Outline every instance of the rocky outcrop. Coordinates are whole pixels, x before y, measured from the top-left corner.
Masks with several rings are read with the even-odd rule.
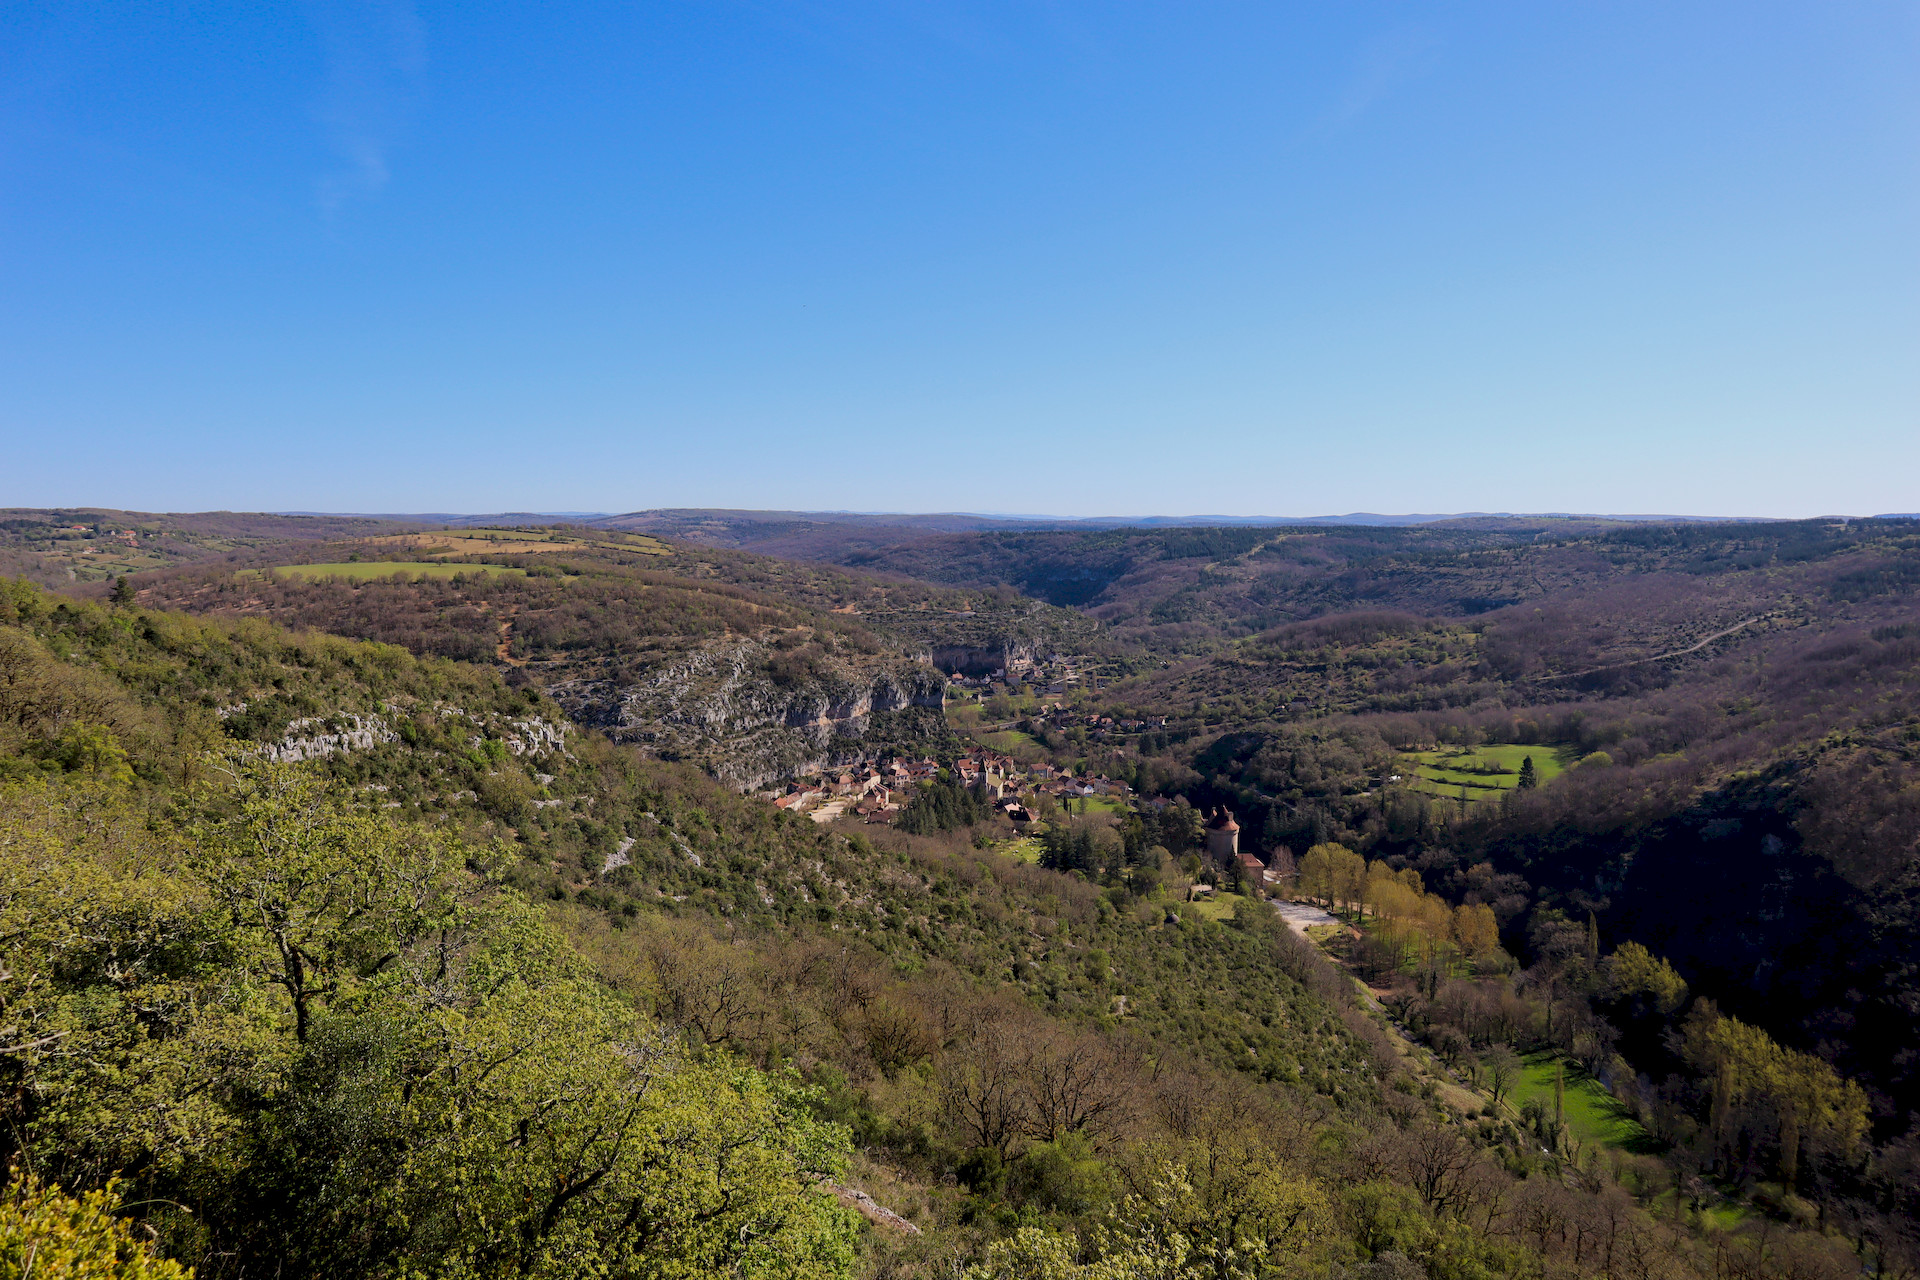
[[[264,747],[261,754],[276,763],[290,763],[324,758],[339,752],[371,749],[376,746],[397,741],[399,736],[380,715],[343,714],[331,717],[318,717],[296,720],[287,725],[287,734],[281,739]],[[317,733],[307,732],[317,727],[327,731]]]
[[[944,706],[945,676],[925,665],[904,660],[830,661],[811,677],[785,685],[767,674],[768,647],[756,640],[734,638],[679,654],[631,681],[585,678],[556,683],[547,690],[578,724],[605,730],[614,740],[641,744],[663,755],[702,763],[724,781],[743,788],[760,785],[827,762],[830,745],[863,739],[876,722],[915,709],[938,711]]]
[[[985,678],[995,672],[1033,664],[1038,656],[1032,639],[1013,637],[998,637],[975,644],[957,644],[939,645],[932,648],[929,656],[932,664],[942,672]]]
[[[326,716],[308,717],[290,722],[283,737],[260,748],[260,754],[276,763],[291,763],[321,759],[338,753],[367,750],[400,741],[401,736],[384,715],[341,712]],[[490,737],[499,739],[513,755],[531,759],[554,753],[566,754],[565,737],[568,726],[537,717],[510,719],[493,716],[477,716],[458,707],[440,706],[429,713],[446,718],[459,718],[471,722],[474,731],[470,742],[476,746]],[[223,713],[244,710],[243,706],[221,709]]]

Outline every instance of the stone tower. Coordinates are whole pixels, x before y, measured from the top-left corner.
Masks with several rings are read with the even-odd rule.
[[[1207,823],[1207,836],[1208,852],[1211,857],[1222,862],[1230,862],[1238,853],[1239,826],[1229,811],[1223,805]]]

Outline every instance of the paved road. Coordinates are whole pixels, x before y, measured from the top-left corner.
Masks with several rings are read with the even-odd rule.
[[[1274,901],[1272,905],[1295,931],[1304,936],[1310,926],[1339,923],[1333,915],[1322,909],[1307,903],[1287,901]]]

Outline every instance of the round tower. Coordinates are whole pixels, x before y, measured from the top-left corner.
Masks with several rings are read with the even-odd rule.
[[[1229,811],[1223,805],[1207,823],[1207,839],[1209,856],[1219,861],[1230,862],[1238,853],[1238,843],[1240,828]]]

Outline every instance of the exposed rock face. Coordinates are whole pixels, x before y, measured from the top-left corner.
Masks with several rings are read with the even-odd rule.
[[[605,729],[615,740],[643,744],[665,756],[701,762],[722,780],[741,787],[757,786],[824,763],[829,743],[864,738],[876,720],[920,707],[937,711],[944,706],[945,677],[928,666],[897,659],[859,664],[836,661],[799,683],[783,684],[768,676],[764,663],[768,647],[756,640],[734,638],[676,656],[629,684],[607,679],[578,679],[551,685],[548,691],[578,724]]]
[[[930,655],[933,665],[943,672],[958,672],[966,676],[983,677],[996,671],[1033,663],[1037,658],[1035,646],[1031,639],[1011,637],[999,637],[977,644],[955,644],[934,646]]]
[[[307,718],[290,722],[285,738],[262,749],[262,754],[274,762],[290,763],[323,758],[342,751],[363,750],[398,740],[399,735],[378,715],[346,714],[328,718]],[[305,732],[317,726],[326,727],[327,719],[333,720],[333,732],[311,733]]]
[[[273,762],[292,763],[324,758],[342,752],[371,749],[400,740],[400,736],[384,715],[345,713],[305,718],[289,722],[284,737],[261,748],[260,753]],[[539,717],[508,719],[475,716],[460,708],[442,706],[434,712],[443,717],[458,717],[471,721],[476,732],[470,741],[476,746],[488,736],[499,738],[515,756],[539,758],[551,753],[565,754],[566,724],[555,724]]]

